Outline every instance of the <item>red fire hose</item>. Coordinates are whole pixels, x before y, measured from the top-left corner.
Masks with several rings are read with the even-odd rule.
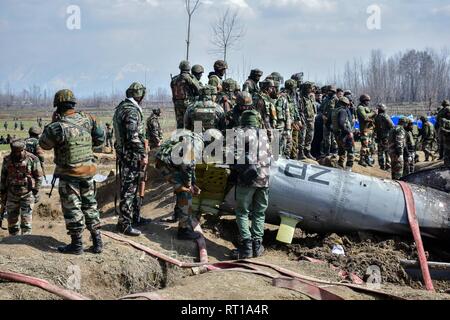
[[[431,277],[425,252],[421,236],[420,229],[416,213],[416,209],[413,194],[410,187],[407,183],[402,181],[398,181],[401,187],[405,197],[406,209],[410,226],[416,245],[418,253],[419,261],[422,273],[426,288],[429,291],[434,291],[434,289]]]

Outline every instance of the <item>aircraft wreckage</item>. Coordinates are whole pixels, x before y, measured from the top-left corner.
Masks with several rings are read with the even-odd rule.
[[[280,231],[277,239],[282,242],[291,243],[296,226],[308,231],[321,233],[328,232],[344,232],[373,231],[391,234],[410,235],[411,231],[409,224],[404,193],[399,183],[395,181],[376,178],[332,168],[297,161],[280,159],[272,164],[269,192],[269,205],[266,215],[268,223],[279,223],[281,217]],[[450,239],[450,194],[436,189],[417,184],[421,180],[419,175],[416,179],[409,179],[416,184],[410,183],[421,233],[426,237],[446,240]],[[225,207],[234,208],[234,189],[227,194],[225,201]],[[437,172],[438,179],[448,179],[448,169]]]

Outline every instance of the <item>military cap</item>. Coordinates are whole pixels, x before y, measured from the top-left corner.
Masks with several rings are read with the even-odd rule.
[[[221,70],[228,69],[228,66],[226,62],[222,60],[217,60],[214,64],[214,69],[217,70]]]
[[[198,65],[194,65],[191,70],[191,71],[193,74],[197,74],[204,73],[204,69],[203,66],[196,64]]]
[[[184,60],[180,62],[179,67],[180,71],[190,71],[191,69],[189,61]]]
[[[60,105],[60,104],[67,103],[75,104],[78,102],[77,101],[74,94],[71,90],[67,89],[64,89],[57,92],[56,93],[54,99],[54,107],[56,107]]]
[[[42,132],[40,128],[36,126],[34,126],[29,129],[29,134],[32,135],[32,134],[36,135],[40,135]]]
[[[26,147],[26,145],[24,141],[20,139],[17,139],[12,141],[10,146],[12,151],[23,151]]]
[[[253,101],[252,96],[251,94],[245,91],[241,92],[240,91],[237,95],[237,104],[240,106],[249,106],[253,105]]]
[[[140,98],[145,96],[146,92],[146,87],[140,83],[139,82],[135,82],[130,85],[131,86],[127,89],[126,94],[127,98]]]
[[[301,90],[313,89],[314,87],[314,83],[307,81],[308,82],[304,82],[301,86]]]

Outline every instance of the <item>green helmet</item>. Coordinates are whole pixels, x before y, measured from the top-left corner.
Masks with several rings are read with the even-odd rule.
[[[387,109],[387,106],[384,104],[379,104],[377,107],[377,109],[383,111],[384,113]]]
[[[137,82],[133,82],[127,90],[126,93],[127,98],[140,98],[144,97],[146,93],[146,89],[145,86]]]
[[[302,84],[301,84],[300,88],[302,92],[306,92],[308,90],[313,90],[314,88],[314,83],[310,82],[306,82]]]
[[[179,67],[180,71],[188,71],[188,73],[191,69],[189,61],[184,60],[180,62]]]
[[[270,77],[272,79],[276,82],[279,82],[280,84],[284,83],[284,78],[282,76],[279,72],[272,72],[268,78]]]
[[[243,126],[247,126],[259,128],[261,125],[261,116],[259,112],[255,110],[247,110],[242,113],[240,121],[240,125]]]
[[[450,100],[445,100],[442,102],[442,106],[445,107],[450,106]]]
[[[339,100],[339,104],[341,105],[348,106],[350,105],[350,101],[349,99],[345,97],[341,97]]]
[[[367,94],[363,94],[362,96],[361,94],[360,101],[361,102],[370,101],[371,99],[371,97]]]
[[[285,82],[285,88],[289,90],[295,90],[297,87],[297,82],[295,80],[291,79],[290,79]]]
[[[40,128],[36,126],[34,126],[29,129],[29,134],[32,135],[40,135],[42,132]]]
[[[204,69],[203,66],[197,64],[192,67],[191,72],[193,74],[199,74],[204,73]]]
[[[291,77],[291,79],[298,82],[302,82],[303,80],[304,73],[302,72],[294,74]]]
[[[251,94],[245,91],[243,92],[239,92],[237,96],[237,105],[242,106],[251,106],[253,105],[253,101],[252,96]]]
[[[203,87],[199,90],[199,95],[201,98],[206,97],[210,97],[214,95],[217,95],[217,88],[214,86],[207,85]]]
[[[263,89],[269,88],[272,87],[276,87],[276,85],[274,81],[274,80],[268,78],[267,77],[264,81],[260,82],[260,88]]]
[[[250,77],[254,77],[257,76],[261,77],[263,75],[263,71],[262,71],[259,69],[253,69],[252,71],[251,69],[250,76]]]
[[[222,86],[224,91],[228,92],[232,92],[238,90],[238,85],[237,81],[234,80],[230,78],[223,81],[223,85]]]
[[[59,91],[55,94],[54,101],[54,107],[56,107],[64,103],[70,103],[75,105],[77,102],[77,101],[74,94],[71,90],[67,89],[64,89]]]
[[[214,64],[214,70],[221,70],[228,69],[228,66],[226,62],[222,60],[217,60]]]

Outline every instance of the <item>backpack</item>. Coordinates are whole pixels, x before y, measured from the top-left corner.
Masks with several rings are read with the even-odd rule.
[[[197,103],[193,106],[192,113],[192,122],[201,121],[202,123],[202,127],[205,131],[209,129],[215,128],[216,122],[216,104],[211,101],[205,101]]]

